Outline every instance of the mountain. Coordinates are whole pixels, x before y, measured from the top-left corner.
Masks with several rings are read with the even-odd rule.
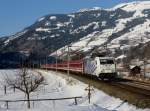
[[[126,58],[128,61],[129,57],[131,59],[139,58],[140,59],[146,58],[144,57],[150,58],[150,51],[148,50],[150,42],[150,30],[149,32],[150,26],[150,1],[144,1],[140,2],[135,2],[119,4],[113,8],[109,9],[101,9],[106,11],[107,13],[106,13],[102,15],[102,17],[108,14],[108,16],[102,21],[100,21],[101,25],[99,25],[100,29],[94,31],[86,36],[82,37],[81,39],[76,42],[72,42],[70,45],[70,51],[74,52],[75,53],[79,53],[83,55],[91,54],[93,52],[100,52],[107,48],[108,52],[107,55],[115,56],[117,60],[118,59]],[[64,47],[63,47],[57,51],[58,55],[61,55],[61,57],[65,56],[67,53],[67,46],[66,46]],[[54,55],[57,53],[55,52],[50,55]],[[86,12],[85,10],[82,12]],[[112,13],[110,14],[109,15],[108,13]]]
[[[116,6],[110,9],[104,9],[96,7],[91,9],[83,9],[73,13],[69,14],[52,14],[44,16],[38,19],[34,24],[11,36],[5,37],[0,38],[0,52],[3,53],[13,52],[28,53],[28,55],[35,55],[31,58],[37,57],[37,61],[40,58],[44,58],[45,56],[50,54],[55,56],[57,50],[57,54],[64,58],[67,53],[67,49],[68,50],[67,46],[68,44],[73,55],[80,55],[84,56],[92,52],[103,51],[106,46],[109,51],[107,54],[115,56],[116,58],[120,58],[125,57],[130,55],[130,57],[136,55],[138,57],[136,53],[139,53],[142,49],[146,50],[149,45],[150,37],[150,1],[137,1],[139,2],[124,3]],[[138,51],[132,55],[130,52],[135,49]]]

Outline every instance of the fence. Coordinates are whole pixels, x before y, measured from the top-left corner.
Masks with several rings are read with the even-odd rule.
[[[82,97],[83,96],[80,96],[76,97],[72,97],[62,98],[48,99],[30,99],[30,101],[34,102],[37,101],[52,101],[63,100],[74,99],[75,103],[76,106],[77,104],[77,99],[81,99]],[[0,100],[0,102],[2,102],[6,103],[6,108],[9,109],[9,103],[14,102],[26,102],[29,100],[22,100],[24,99],[20,100]]]

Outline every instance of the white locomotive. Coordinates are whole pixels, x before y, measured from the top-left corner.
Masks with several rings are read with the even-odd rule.
[[[104,78],[105,80],[105,78],[110,80],[116,78],[117,75],[116,66],[115,62],[113,57],[95,57],[93,58],[86,58],[84,61],[84,73],[89,74],[90,74],[94,75],[103,80]]]

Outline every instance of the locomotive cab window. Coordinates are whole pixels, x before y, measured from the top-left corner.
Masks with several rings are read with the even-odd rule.
[[[101,59],[100,62],[100,64],[114,64],[114,61],[112,60],[105,59]]]

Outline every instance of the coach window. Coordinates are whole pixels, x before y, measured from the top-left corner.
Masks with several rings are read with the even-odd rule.
[[[112,60],[105,59],[101,59],[100,62],[100,64],[114,64],[114,61]]]

